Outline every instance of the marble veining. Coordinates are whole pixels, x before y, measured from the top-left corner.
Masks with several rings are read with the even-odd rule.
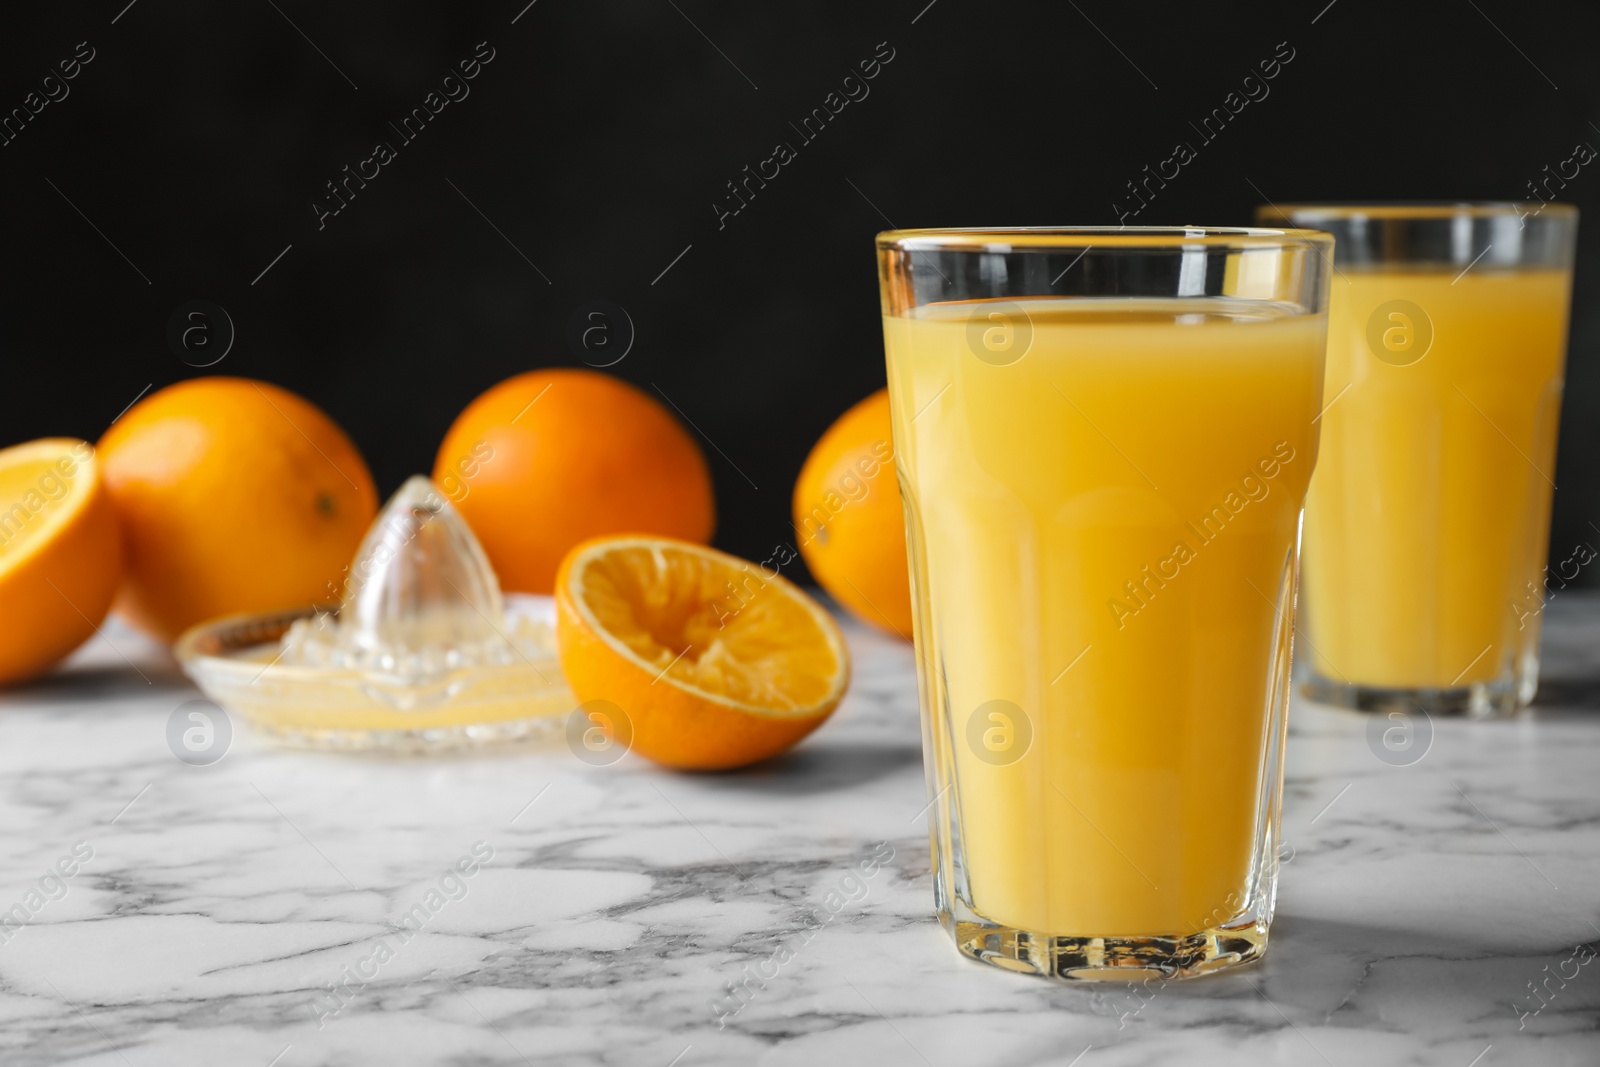
[[[836,718],[794,752],[767,766],[722,776],[672,775],[635,758],[591,768],[557,742],[427,760],[342,756],[274,749],[238,723],[228,756],[207,768],[181,764],[167,747],[168,716],[196,694],[164,653],[114,625],[59,674],[0,697],[0,1057],[5,1063],[122,1065],[603,1064],[686,1067],[703,1064],[1288,1064],[1595,1065],[1600,1049],[1600,598],[1566,592],[1546,609],[1546,703],[1510,722],[1434,721],[1425,757],[1399,767],[1374,755],[1362,716],[1299,702],[1292,711],[1279,915],[1266,961],[1236,974],[1184,983],[1066,987],[964,962],[932,918],[919,728],[910,649],[852,626],[856,682]]]

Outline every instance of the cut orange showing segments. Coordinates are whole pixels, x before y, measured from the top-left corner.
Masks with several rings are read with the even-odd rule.
[[[664,538],[628,535],[600,538],[578,545],[565,558],[556,577],[559,657],[568,683],[580,702],[606,701],[625,713],[626,724],[601,725],[608,733],[631,729],[632,750],[658,763],[682,769],[725,769],[747,765],[785,750],[819,726],[837,708],[849,681],[849,657],[841,632],[824,608],[773,570],[697,544]]]
[[[0,450],[0,621],[0,685],[41,674],[91,636],[108,611],[121,576],[121,548],[116,519],[100,477],[94,448],[83,440],[43,439]]]

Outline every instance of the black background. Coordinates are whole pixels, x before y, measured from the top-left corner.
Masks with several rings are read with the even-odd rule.
[[[719,545],[757,559],[788,539],[789,492],[810,445],[839,412],[884,382],[871,235],[892,225],[1115,224],[1128,182],[1194,137],[1190,128],[1286,41],[1294,60],[1135,220],[1139,224],[1246,224],[1261,199],[1521,199],[1581,141],[1600,146],[1594,5],[1473,0],[1418,4],[1352,0],[1259,4],[933,2],[740,4],[716,0],[512,0],[488,4],[101,1],[9,6],[0,19],[0,111],[9,112],[84,40],[95,59],[0,154],[4,284],[0,296],[0,445],[57,433],[95,439],[140,391],[204,372],[269,379],[313,399],[353,435],[385,495],[431,462],[448,423],[481,390],[523,369],[579,363],[565,336],[577,307],[600,298],[625,307],[638,338],[614,373],[677,405],[703,437],[719,495]],[[1600,521],[1595,223],[1580,242],[1553,538],[1560,559]],[[226,307],[238,331],[234,349],[210,372],[186,367],[165,341],[172,312],[196,298]],[[496,57],[411,145],[390,130],[483,41]],[[895,56],[813,143],[801,145],[792,128],[883,43]],[[796,144],[799,156],[720,229],[714,203],[781,140]],[[399,155],[320,231],[313,203],[383,140]],[[1600,191],[1600,161],[1561,193],[1589,214]]]

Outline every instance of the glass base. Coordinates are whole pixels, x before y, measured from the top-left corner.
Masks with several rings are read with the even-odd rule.
[[[1394,711],[1410,713],[1420,709],[1431,715],[1483,718],[1513,714],[1530,701],[1532,693],[1523,694],[1520,690],[1532,688],[1518,685],[1513,678],[1457,687],[1386,687],[1334,681],[1312,672],[1301,688],[1302,695],[1315,702],[1360,711],[1383,713]]]
[[[577,702],[562,677],[551,630],[535,631],[540,643],[516,646],[521,659],[512,663],[454,668],[447,674],[418,681],[387,676],[370,669],[282,663],[294,627],[323,613],[336,615],[332,605],[312,605],[304,608],[222,618],[193,627],[180,638],[174,652],[188,674],[211,700],[285,746],[346,752],[367,751],[390,754],[431,754],[482,746],[562,737]],[[533,612],[525,603],[506,610],[505,627],[525,641],[523,618]]]
[[[942,912],[941,921],[954,936],[957,948],[963,955],[1001,969],[1066,981],[1128,981],[1187,978],[1228,970],[1261,959],[1268,945],[1268,924],[1254,915],[1190,934],[1116,937],[1078,937],[1043,934],[1002,925],[976,917],[961,920]]]
[[[341,752],[363,752],[401,756],[434,755],[485,746],[522,743],[547,744],[564,736],[566,717],[541,714],[524,718],[482,723],[406,729],[314,728],[284,724],[268,716],[245,716],[257,730],[276,743],[286,747]]]

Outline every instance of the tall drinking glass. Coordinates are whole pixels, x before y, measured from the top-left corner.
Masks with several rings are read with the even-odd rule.
[[[1309,691],[1317,698],[1350,707],[1478,714],[1510,711],[1531,701],[1537,684],[1538,652],[1577,216],[1569,205],[1468,204],[1268,207],[1260,214],[1332,231],[1338,239],[1331,301],[1322,454],[1307,503],[1305,637],[1312,667]]]
[[[1062,978],[1174,976],[1202,973],[1257,958],[1264,950],[1272,912],[1300,515],[1317,448],[1331,239],[1294,229],[1123,229],[894,230],[877,238],[896,465],[907,513],[937,912],[962,953],[1004,968]]]

